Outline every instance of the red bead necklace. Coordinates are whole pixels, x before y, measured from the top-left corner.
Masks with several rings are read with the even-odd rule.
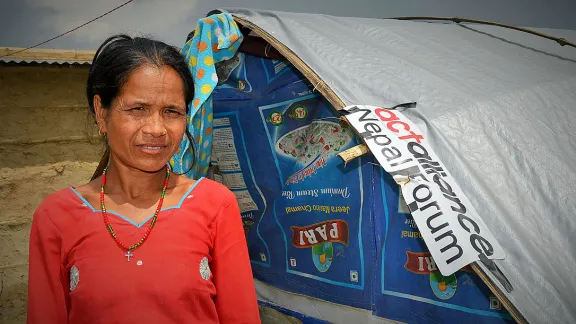
[[[136,243],[129,247],[122,243],[115,233],[110,223],[108,218],[108,214],[105,207],[104,199],[106,180],[107,168],[105,168],[102,174],[102,179],[100,195],[100,199],[103,218],[105,224],[108,231],[114,240],[117,244],[122,250],[127,251],[125,255],[128,263],[133,255],[132,251],[139,247],[146,241],[154,226],[156,222],[159,213],[162,207],[163,202],[170,177],[170,170],[168,165],[166,165],[166,176],[162,190],[159,202],[153,217],[149,226],[143,237]]]

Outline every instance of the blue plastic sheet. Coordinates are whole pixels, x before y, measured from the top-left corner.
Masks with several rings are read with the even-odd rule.
[[[214,135],[212,163],[217,166],[216,177],[227,185],[237,196],[241,210],[255,278],[283,290],[354,307],[371,310],[375,316],[413,323],[452,323],[456,322],[495,323],[510,322],[511,318],[481,280],[470,269],[464,269],[449,277],[443,277],[434,264],[406,207],[402,202],[397,184],[367,155],[356,159],[346,165],[336,154],[361,142],[339,115],[300,73],[286,62],[259,58],[239,53],[240,63],[214,93]]]

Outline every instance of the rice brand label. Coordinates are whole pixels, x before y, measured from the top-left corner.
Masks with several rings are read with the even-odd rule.
[[[357,169],[340,178],[332,176],[342,163],[336,154],[358,143],[349,125],[341,123],[333,110],[329,109],[324,100],[315,94],[310,94],[298,98],[259,108],[268,135],[269,143],[282,184],[282,197],[275,202],[275,217],[284,232],[287,255],[287,272],[293,274],[324,281],[329,281],[339,285],[362,285],[364,281],[362,259],[359,240],[360,225],[356,219],[353,227],[349,219],[357,218],[362,208],[361,198],[361,187],[360,170]],[[352,280],[350,272],[354,273]]]
[[[325,167],[327,164],[325,158],[320,155],[318,155],[314,161],[313,161],[303,169],[299,170],[290,176],[286,182],[286,184],[297,183],[317,173],[319,169]]]
[[[449,276],[470,263],[485,257],[491,259],[505,259],[505,252],[489,230],[447,170],[427,143],[424,137],[414,124],[400,112],[372,106],[352,106],[344,109],[349,112],[348,119],[364,140],[377,160],[401,187],[402,194],[418,228],[442,275]]]
[[[348,246],[348,225],[345,221],[339,220],[333,220],[302,227],[294,226],[290,226],[293,233],[291,242],[294,247],[301,248],[308,248],[313,246],[330,242],[337,242]]]
[[[276,126],[283,124],[283,117],[281,113],[276,111],[272,111],[270,114],[270,117],[268,121],[273,125]]]

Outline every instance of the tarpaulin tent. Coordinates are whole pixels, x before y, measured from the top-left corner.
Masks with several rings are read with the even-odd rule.
[[[576,246],[571,240],[576,232],[576,127],[576,61],[576,50],[541,37],[494,26],[337,17],[322,15],[234,9],[218,11],[231,13],[246,35],[240,50],[218,77],[225,75],[213,93],[212,173],[235,192],[241,207],[259,299],[263,304],[292,316],[306,315],[305,321],[322,320],[335,323],[400,322],[490,322],[527,321],[531,323],[576,323]],[[401,111],[417,126],[507,254],[506,258],[495,262],[512,289],[481,261],[450,276],[440,275],[393,180],[368,153],[346,163],[336,155],[363,142],[338,110],[351,105],[370,105],[386,107],[417,101],[416,107]],[[539,30],[569,40],[576,39],[576,31]]]

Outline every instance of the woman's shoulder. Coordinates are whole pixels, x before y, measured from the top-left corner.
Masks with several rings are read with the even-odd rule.
[[[191,194],[198,195],[204,201],[214,206],[219,206],[223,203],[235,198],[234,193],[224,185],[216,181],[212,180],[208,178],[201,178],[197,180],[191,180]]]
[[[45,208],[50,208],[55,205],[59,205],[64,204],[72,202],[71,201],[70,197],[72,197],[74,188],[72,187],[67,187],[51,193],[46,196],[38,207],[38,209]]]
[[[212,190],[216,190],[220,193],[232,193],[228,187],[227,187],[223,184],[214,180],[209,179],[209,178],[204,177],[198,180],[199,181],[200,181],[208,187],[212,189]]]
[[[209,191],[211,195],[217,195],[222,197],[223,198],[228,198],[234,196],[233,192],[226,186],[223,184],[219,182],[212,180],[208,178],[201,178],[203,179],[197,180],[202,182],[203,186],[205,186],[205,189]]]
[[[34,215],[35,218],[42,217],[50,218],[53,221],[57,220],[61,214],[62,216],[65,211],[69,211],[74,204],[77,203],[74,199],[74,187],[67,187],[52,193],[45,197],[38,207],[36,209]]]

